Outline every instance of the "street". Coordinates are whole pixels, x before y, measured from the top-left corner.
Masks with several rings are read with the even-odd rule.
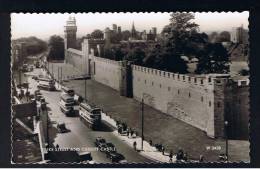
[[[110,142],[114,144],[118,152],[122,154],[128,162],[150,162],[152,161],[144,157],[139,154],[131,147],[117,138],[116,136],[112,134],[113,129],[106,125],[104,125],[100,131],[93,131],[80,121],[79,117],[66,117],[60,110],[58,103],[60,99],[60,91],[48,91],[40,90],[48,104],[47,105],[49,109],[49,115],[52,125],[56,127],[57,123],[65,123],[66,127],[71,131],[67,133],[60,133],[62,134],[56,132],[52,133],[50,132],[50,139],[54,141],[53,144],[56,145],[58,144],[60,148],[85,148],[92,149],[95,151],[90,151],[94,161],[98,163],[106,163],[111,161],[105,157],[107,156],[104,153],[94,150],[95,148],[94,142],[97,137],[101,137],[105,138],[107,142]],[[36,88],[36,81],[29,76],[28,81],[32,90]],[[40,69],[36,69],[31,73],[40,74]]]

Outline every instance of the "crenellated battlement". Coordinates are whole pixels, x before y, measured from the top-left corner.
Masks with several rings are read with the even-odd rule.
[[[97,60],[105,63],[117,65],[121,66],[122,65],[122,61],[117,61],[109,59],[99,57],[95,57],[97,56],[92,55],[92,58],[94,61]]]
[[[161,77],[170,78],[174,80],[186,83],[203,86],[208,85],[218,84],[219,85],[224,84],[230,76],[225,74],[209,74],[200,76],[190,75],[181,74],[164,71],[156,69],[150,68],[145,67],[136,65],[132,65],[132,69],[136,71],[139,71],[144,73],[153,75]]]

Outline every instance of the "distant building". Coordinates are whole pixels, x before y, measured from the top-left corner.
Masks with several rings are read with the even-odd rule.
[[[244,29],[243,26],[243,25],[240,27],[238,27],[232,28],[231,35],[231,41],[235,43],[248,44],[248,30]]]
[[[117,31],[117,25],[115,24],[112,25],[113,31],[115,33],[117,33],[118,29]]]
[[[118,26],[118,33],[121,34],[121,26]]]

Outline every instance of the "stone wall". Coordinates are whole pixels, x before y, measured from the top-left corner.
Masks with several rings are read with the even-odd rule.
[[[122,72],[121,70],[122,66],[122,62],[120,61],[115,61],[98,57],[96,57],[92,55],[91,58],[91,66],[92,64],[91,72],[92,78],[96,81],[103,84],[108,86],[116,90],[120,91],[120,84],[122,76]]]
[[[216,87],[215,82],[216,79],[223,81],[223,79],[215,76],[193,77],[185,75],[176,74],[172,73],[144,67],[133,65],[132,69],[133,81],[133,94],[134,98],[140,101],[143,97],[145,103],[159,110],[196,127],[206,132],[210,137],[214,137],[223,136],[223,129],[218,130],[215,122],[224,124],[224,114],[221,108],[219,107],[216,108],[216,104],[222,105],[224,101],[224,95],[223,82],[220,86],[222,87]],[[217,97],[214,92],[215,88],[218,88],[219,95]]]
[[[70,48],[66,50],[66,63],[68,63],[74,66],[78,71],[82,72],[82,74],[86,74],[88,66],[87,62],[87,58],[84,54],[83,51],[82,51],[75,49]]]

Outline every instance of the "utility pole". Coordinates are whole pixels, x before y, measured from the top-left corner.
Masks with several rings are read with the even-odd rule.
[[[144,100],[142,97],[141,110],[141,140],[142,138],[141,143],[141,148],[143,151],[143,146],[144,132],[143,134],[144,128]]]
[[[225,121],[225,130],[226,144],[226,154],[227,162],[229,158],[228,153],[228,121]]]
[[[53,63],[52,66],[52,76],[54,79],[53,70]]]
[[[60,67],[61,69],[61,82],[60,83],[62,84],[63,77],[62,70],[62,66]]]
[[[87,102],[87,82],[86,77],[84,83],[85,81],[85,99]]]
[[[59,81],[60,83],[60,67],[58,67],[58,83]],[[59,82],[58,84],[58,88],[59,86]]]

